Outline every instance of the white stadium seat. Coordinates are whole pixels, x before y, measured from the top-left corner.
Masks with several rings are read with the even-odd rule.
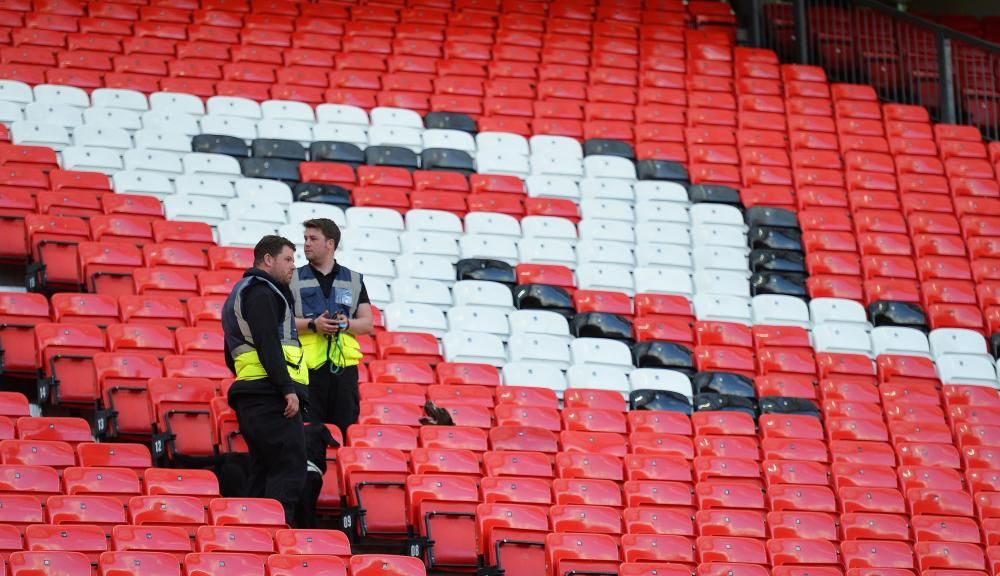
[[[867,315],[863,305],[853,300],[834,298],[816,298],[808,302],[813,322],[817,324],[824,323],[844,323],[859,324],[863,326],[869,326]]]
[[[577,259],[574,243],[566,240],[526,238],[520,241],[518,246],[520,262],[534,264],[552,264],[566,266],[572,269],[576,267]]]
[[[509,360],[513,362],[534,362],[543,363],[562,370],[566,369],[571,363],[569,347],[564,338],[542,334],[528,333],[511,334],[508,344]]]
[[[117,108],[93,108],[88,108],[83,111],[83,119],[84,125],[92,125],[107,128],[119,128],[130,131],[135,131],[140,130],[143,126],[141,111],[132,110]],[[188,139],[188,146],[185,151],[190,151],[190,139]],[[138,141],[135,146],[140,147]]]
[[[75,129],[73,135],[73,141],[76,146],[88,146],[110,148],[125,150],[133,148],[132,137],[126,130],[112,126],[99,126],[86,124]]]
[[[437,129],[430,129],[422,132],[422,149],[435,148],[441,148],[459,150],[467,152],[474,155],[476,148],[475,138],[469,133],[457,130]]]
[[[163,200],[165,216],[169,219],[176,220],[187,220],[203,222],[214,226],[227,219],[227,212],[218,201],[211,198],[199,196],[173,195]]]
[[[497,335],[481,332],[460,332],[452,331],[445,334],[442,340],[445,360],[449,362],[466,362],[488,364],[500,367],[506,362],[503,343]]]
[[[755,324],[797,326],[808,329],[810,325],[809,308],[803,300],[791,296],[779,295],[758,295],[753,297],[752,302],[753,320]]]
[[[594,218],[600,218],[614,220],[620,220],[629,223],[635,222],[635,214],[631,203],[618,200],[596,199],[583,199],[580,203],[580,212],[583,219]]]
[[[25,119],[29,121],[33,121],[50,125],[54,125],[72,129],[83,124],[83,109],[65,104],[34,102],[27,105],[25,109]]]
[[[149,102],[145,95],[141,92],[133,90],[123,89],[97,88],[91,94],[91,106],[101,108],[114,108],[138,111],[144,111],[149,109]]]
[[[114,174],[112,178],[113,187],[117,193],[126,194],[137,194],[154,196],[162,199],[174,194],[174,187],[170,180],[165,174],[153,172],[135,171],[122,171]]]
[[[663,243],[673,245],[691,246],[692,242],[690,232],[687,224],[679,223],[657,222],[646,222],[640,221],[635,225],[636,235],[636,240],[639,245],[647,243]]]
[[[463,259],[472,258],[483,258],[500,260],[514,266],[518,261],[517,243],[509,237],[478,235],[465,235],[459,239],[460,254]]]
[[[636,218],[639,223],[670,223],[681,224],[687,227],[690,223],[690,215],[688,209],[685,205],[677,203],[661,202],[642,202],[636,204]]]
[[[635,164],[630,160],[622,157],[598,155],[584,157],[584,173],[587,178],[611,178],[629,180],[636,180],[636,175]]]
[[[870,335],[863,326],[857,324],[835,323],[833,324],[822,324],[814,326],[812,332],[814,349],[818,352],[843,353],[872,356],[872,347]]]
[[[133,134],[133,138],[136,148],[174,152],[180,154],[186,153],[191,150],[191,138],[183,133],[177,132],[166,132],[150,129],[140,129]]]
[[[716,270],[741,272],[749,278],[750,274],[749,257],[744,249],[730,247],[709,245],[694,247],[692,252],[694,268],[704,270]]]
[[[579,236],[581,240],[586,240],[605,241],[632,244],[636,242],[634,225],[618,220],[612,220],[593,218],[588,218],[580,222],[579,227]]]
[[[276,228],[284,224],[286,220],[284,209],[281,205],[275,202],[251,199],[247,198],[233,198],[227,205],[227,210],[230,219],[234,219],[264,222],[272,225]]]
[[[368,139],[368,129],[367,125],[352,124],[338,124],[318,123],[312,127],[312,135],[314,141],[323,141],[346,142],[357,146],[363,149],[367,147]]]
[[[689,297],[695,292],[691,273],[685,269],[655,268],[639,267],[634,270],[635,284],[635,292],[641,293],[677,294]]]
[[[410,149],[419,154],[423,148],[422,129],[404,126],[388,125],[372,125],[368,131],[368,144],[371,146],[398,146]]]
[[[201,133],[201,128],[198,116],[177,111],[170,111],[163,109],[154,108],[142,114],[142,127],[146,129],[163,132],[177,132],[189,136],[193,136]]]
[[[370,278],[365,277],[365,287],[369,295],[369,298],[373,304],[383,310],[392,302],[390,289],[387,282],[382,279]],[[297,250],[296,255],[302,252]]]
[[[994,388],[998,388],[996,365],[988,356],[978,355],[947,354],[940,357],[936,360],[936,367],[942,383],[946,385],[976,385]]]
[[[283,100],[268,100],[261,103],[261,109],[262,117],[266,119],[279,119],[292,120],[311,123],[315,122],[315,114],[313,108],[309,105],[303,102]]]
[[[386,307],[384,312],[386,327],[388,331],[411,332],[427,332],[439,338],[444,336],[447,332],[447,322],[443,310],[439,307],[423,304],[398,302],[393,302]]]
[[[579,142],[573,138],[562,136],[540,135],[535,135],[529,138],[530,151],[531,155],[578,159],[582,160],[583,156],[583,149]]]
[[[674,182],[652,181],[647,180],[635,182],[633,187],[637,204],[647,202],[653,203],[662,202],[687,204],[689,200],[687,191],[683,185]]]
[[[988,345],[986,339],[979,333],[968,329],[946,328],[940,328],[931,331],[928,337],[930,350],[935,359],[951,354],[972,355],[983,355],[989,357]]]
[[[583,166],[580,160],[572,158],[551,157],[545,156],[531,156],[529,162],[531,169],[533,175],[552,176],[564,177],[578,179],[583,177]]]
[[[515,362],[506,362],[501,371],[502,383],[507,386],[528,386],[546,388],[553,390],[560,394],[567,388],[567,383],[563,372],[557,367],[550,364],[534,362]]]
[[[252,140],[258,137],[256,124],[255,120],[249,118],[237,116],[226,116],[209,113],[199,119],[201,131],[204,134],[224,135],[239,138],[245,140]]]
[[[24,112],[21,106],[17,103],[0,100],[0,121],[8,124],[25,119],[24,118]]]
[[[375,251],[387,254],[393,257],[399,253],[400,247],[399,232],[395,230],[374,228],[352,227],[345,228],[342,232],[341,243],[344,250],[360,250]]]
[[[0,100],[19,104],[23,107],[27,104],[34,101],[34,94],[30,85],[16,80],[0,80]]]
[[[288,207],[288,221],[299,226],[300,230],[296,235],[296,239],[302,236],[301,224],[308,219],[319,218],[326,218],[335,222],[339,227],[344,228],[347,224],[347,220],[343,210],[338,207],[326,204],[307,202],[292,202]],[[241,182],[249,181],[251,179],[245,179],[237,182],[236,186],[237,194],[240,194],[241,187]],[[278,184],[282,183],[274,182]]]
[[[506,313],[501,309],[493,307],[477,306],[455,306],[446,311],[450,330],[461,332],[482,332],[492,334],[504,340],[508,338],[510,331]]]
[[[521,219],[520,225],[525,238],[548,238],[566,240],[575,242],[577,238],[577,230],[573,222],[565,218],[546,216],[527,216]]]
[[[564,198],[576,201],[580,199],[581,195],[578,185],[572,178],[552,175],[533,175],[525,178],[525,184],[529,197],[537,197]]]
[[[205,106],[202,99],[192,94],[179,93],[175,92],[154,92],[149,97],[150,110],[161,110],[197,116],[205,114]]]
[[[750,298],[730,295],[699,293],[694,295],[692,301],[696,317],[700,320],[710,321],[733,322],[748,325],[752,325],[751,305]]]
[[[579,184],[582,199],[604,199],[619,200],[627,202],[634,202],[635,196],[633,186],[631,181],[608,178],[584,178]]]
[[[568,387],[584,389],[609,390],[617,392],[627,396],[630,390],[628,371],[622,367],[591,364],[577,364],[569,367],[566,374]]]
[[[219,222],[216,226],[218,234],[218,243],[221,245],[227,245],[249,247],[254,247],[263,236],[276,233],[276,229],[271,225],[261,222],[239,221],[226,220],[228,221]]]
[[[456,238],[452,235],[432,232],[420,232],[408,231],[399,235],[403,254],[433,255],[446,257],[452,264],[459,259],[459,250]]]
[[[293,197],[291,189],[287,184],[276,180],[249,178],[243,178],[236,181],[234,189],[236,197],[250,200],[274,202],[281,206],[283,210],[288,209],[293,203]],[[335,207],[321,204],[313,203],[310,207],[318,209],[325,207],[333,208],[335,212],[341,219],[338,226],[345,221],[342,211]],[[313,217],[311,209],[309,216],[300,220],[288,220],[300,224],[305,218]]]
[[[71,86],[48,84],[39,84],[34,87],[34,101],[41,103],[49,103],[65,105],[81,108],[85,108],[90,106],[90,99],[86,91],[80,88]]]
[[[521,156],[515,153],[495,149],[479,147],[475,158],[478,173],[491,174],[512,175],[522,177],[527,176],[531,171],[530,160],[525,156]]]
[[[555,312],[543,310],[533,310],[527,309],[511,312],[508,318],[511,334],[524,333],[543,334],[560,337],[569,340],[570,334],[568,322],[565,317]]]
[[[376,107],[371,110],[370,116],[372,125],[385,125],[420,128],[424,127],[422,116],[415,111],[401,108],[387,107]]]
[[[927,337],[921,331],[911,328],[888,326],[875,327],[871,332],[873,351],[876,356],[888,354],[923,356],[930,357],[930,349]]]
[[[454,301],[456,305],[492,307],[507,311],[513,311],[514,305],[512,292],[508,286],[495,282],[475,280],[463,280],[454,284],[452,291]]]
[[[462,233],[462,220],[456,215],[452,213],[438,210],[414,209],[407,212],[405,220],[405,226],[406,230],[447,234],[457,239]]]
[[[481,235],[502,236],[517,239],[521,238],[521,226],[517,219],[511,216],[506,214],[486,212],[471,212],[466,215],[464,222],[466,235]]]
[[[313,123],[306,121],[275,118],[266,118],[257,122],[256,127],[257,137],[264,139],[277,139],[292,140],[307,143],[312,141],[313,137]]]
[[[394,302],[418,303],[436,306],[444,310],[452,307],[454,303],[448,285],[442,282],[432,280],[409,278],[398,278],[391,283],[390,288]]]
[[[235,158],[220,154],[196,153],[188,153],[182,159],[182,164],[184,168],[184,172],[188,174],[202,174],[223,176],[230,180],[234,181],[242,176],[239,162]]]
[[[691,236],[693,245],[712,245],[736,247],[746,249],[748,244],[746,232],[735,226],[719,226],[707,225],[700,223],[693,223],[691,227]]]
[[[14,144],[25,145],[45,146],[60,151],[72,145],[69,132],[65,127],[54,124],[48,124],[27,120],[21,120],[13,123],[10,127],[11,140]]]
[[[630,243],[595,240],[580,240],[576,245],[576,252],[578,265],[600,263],[613,264],[632,267],[636,263],[633,251],[634,246]]]
[[[747,228],[746,227],[742,214],[738,208],[729,205],[710,203],[699,203],[691,206],[690,211],[692,223],[696,225],[710,225],[733,226],[743,229]]]
[[[208,115],[222,115],[246,118],[255,120],[262,118],[262,113],[260,104],[248,98],[228,96],[212,96],[206,100],[206,111]]]
[[[235,188],[231,181],[221,176],[198,174],[186,174],[176,177],[174,184],[176,192],[181,195],[210,197],[224,204],[235,196]],[[231,219],[241,219],[235,217]]]
[[[403,231],[404,228],[403,219],[399,212],[386,208],[350,207],[346,211],[348,226],[352,228],[361,227]]]
[[[638,284],[633,281],[633,275],[631,266],[608,264],[589,264],[581,264],[576,270],[577,284],[580,289],[618,291],[630,295],[636,292]]]
[[[577,365],[617,366],[630,372],[633,368],[631,351],[626,343],[620,341],[602,338],[575,338],[570,344],[572,363]]]
[[[678,393],[693,400],[693,391],[691,382],[687,375],[677,371],[654,368],[639,368],[629,373],[630,386],[631,390],[658,390]]]
[[[636,245],[635,252],[636,263],[637,267],[656,268],[677,268],[689,270],[694,266],[691,254],[687,246],[668,244],[661,244],[646,242],[641,242]]]
[[[530,154],[528,140],[522,136],[510,133],[500,132],[479,132],[476,136],[477,151],[490,150],[509,152],[515,155],[527,157]]]
[[[321,104],[315,109],[316,118],[319,123],[334,124],[343,124],[363,126],[367,127],[370,123],[368,115],[366,111],[359,107],[349,105],[333,104]]]
[[[113,174],[123,169],[122,154],[121,149],[76,146],[67,148],[62,151],[62,165],[64,169],[81,171],[100,172],[107,174]]]
[[[454,284],[456,276],[454,266],[449,258],[427,254],[403,254],[395,259],[397,273],[400,278],[408,278],[432,280],[438,281],[450,286]],[[404,246],[406,241],[404,238]]]
[[[398,276],[396,267],[392,259],[384,253],[378,252],[357,250],[353,251],[342,251],[338,250],[336,254],[336,261],[349,269],[362,273],[367,278],[376,278],[387,284],[394,280]]]

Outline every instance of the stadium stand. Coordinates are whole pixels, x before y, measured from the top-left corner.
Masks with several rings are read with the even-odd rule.
[[[274,0],[8,0],[0,9],[0,220],[3,263],[26,271],[26,289],[0,292],[0,376],[9,392],[0,392],[0,555],[8,574],[400,576],[463,572],[489,576],[643,575],[704,576],[979,576],[1000,571],[999,415],[1000,289],[1000,146],[969,125],[935,123],[924,107],[879,101],[879,84],[830,82],[823,67],[780,62],[777,51],[735,46],[736,18],[727,3],[710,1],[379,0],[365,3]],[[273,501],[225,497],[215,474],[179,463],[246,449],[224,397],[232,378],[221,357],[220,307],[261,235],[279,232],[297,242],[302,219],[333,218],[344,230],[340,261],[362,272],[377,313],[377,333],[362,339],[361,418],[328,454],[319,511],[337,530],[291,530]],[[853,31],[813,30],[830,74]],[[456,426],[419,426],[426,399],[448,410]],[[767,5],[774,22],[788,31],[783,9]]]

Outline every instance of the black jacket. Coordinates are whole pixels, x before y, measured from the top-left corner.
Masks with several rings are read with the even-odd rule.
[[[308,389],[292,380],[288,373],[283,350],[275,327],[284,321],[285,315],[289,311],[285,303],[267,286],[261,283],[255,283],[247,289],[243,299],[243,315],[249,325],[260,361],[269,377],[259,380],[236,380],[230,389],[228,396],[230,405],[234,405],[234,397],[251,394],[258,395],[264,394],[282,396],[292,393],[298,394],[301,403],[308,403]],[[255,268],[249,268],[243,276],[261,276],[276,285],[291,305],[294,301],[293,296],[287,286],[270,278],[267,273]],[[225,351],[226,363],[235,375],[235,366],[227,343]]]

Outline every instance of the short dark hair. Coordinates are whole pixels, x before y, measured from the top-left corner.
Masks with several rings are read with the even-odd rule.
[[[333,220],[326,218],[317,218],[308,220],[302,223],[305,228],[311,228],[319,230],[327,240],[334,240],[335,248],[339,247],[341,239],[341,232],[338,226]]]
[[[275,258],[282,252],[285,247],[295,250],[295,245],[289,239],[276,235],[266,235],[259,240],[254,249],[254,260],[253,264],[255,267],[263,263],[265,255],[269,255]]]

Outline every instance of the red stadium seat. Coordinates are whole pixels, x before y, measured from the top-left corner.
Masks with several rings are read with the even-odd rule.
[[[101,554],[99,561],[100,576],[111,576],[117,574],[123,576],[138,576],[142,575],[155,576],[180,576],[181,569],[179,560],[169,554],[157,552],[126,552],[111,551]]]
[[[85,554],[91,564],[96,564],[101,553],[107,551],[107,541],[103,530],[97,526],[88,524],[72,525],[51,525],[38,524],[29,526],[25,530],[25,545],[27,549],[34,551],[66,551],[77,552]]]
[[[129,516],[131,523],[137,526],[170,526],[182,528],[193,537],[198,527],[205,524],[206,516],[203,505],[199,499],[191,496],[166,496],[149,496],[133,497],[128,503]]]
[[[308,555],[291,555],[273,554],[267,560],[267,569],[269,576],[307,576],[319,572],[332,576],[347,576],[347,563],[342,559],[328,556]]]
[[[199,552],[186,555],[184,561],[185,573],[189,576],[209,576],[264,575],[264,560],[260,557],[252,554],[219,552],[205,553]]]
[[[45,551],[36,551],[16,552],[12,553],[8,561],[9,570],[12,576],[28,576],[32,574],[52,574],[57,573],[72,574],[87,574],[91,569],[91,560],[86,554],[72,551],[47,550]]]
[[[3,351],[3,371],[12,373],[33,372],[38,368],[37,347],[34,332],[34,326],[48,321],[50,316],[48,300],[41,294],[1,293],[0,298],[0,341]]]
[[[379,554],[377,555],[358,555],[352,556],[349,563],[351,576],[425,576],[426,572],[423,564],[419,558]]]

